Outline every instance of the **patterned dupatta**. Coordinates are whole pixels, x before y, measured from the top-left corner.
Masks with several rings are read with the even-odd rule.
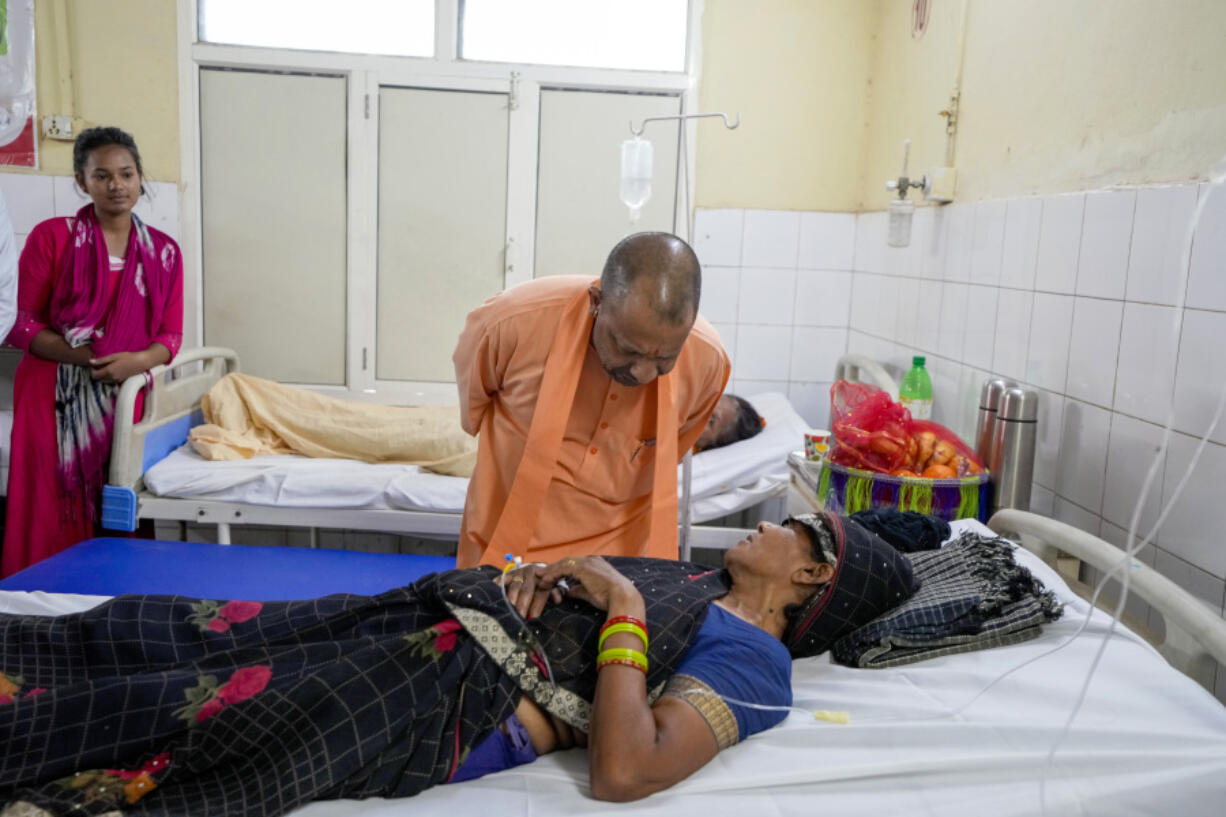
[[[92,203],[81,208],[71,222],[71,243],[63,256],[50,304],[51,325],[75,349],[90,343],[95,357],[126,351],[145,351],[160,325],[176,267],[177,251],[172,242],[150,231],[134,212],[125,265],[113,290],[108,284],[109,252]],[[104,469],[109,453],[117,386],[93,380],[90,368],[61,363],[57,371],[55,406],[61,485],[67,496],[83,495],[90,514],[95,495],[104,480]],[[66,508],[77,508],[77,503],[67,503]]]

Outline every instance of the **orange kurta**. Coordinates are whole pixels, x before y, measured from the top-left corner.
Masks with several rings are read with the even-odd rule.
[[[477,465],[469,485],[457,559],[458,567],[501,562],[504,554],[488,551],[518,476],[525,482],[503,526],[515,534],[498,545],[531,561],[551,561],[571,555],[676,555],[676,464],[697,440],[727,381],[731,365],[715,330],[699,316],[671,373],[642,387],[624,387],[608,377],[589,341],[593,319],[587,312],[587,277],[559,276],[524,283],[497,295],[469,315],[454,354],[462,423],[469,434],[479,434]],[[660,428],[673,429],[675,443],[656,445]],[[661,480],[654,479],[657,449],[667,449],[668,462],[661,460]],[[541,475],[539,489],[531,487],[533,472]],[[526,454],[531,428],[534,445]],[[551,445],[548,427],[557,428]],[[672,515],[664,525],[662,512]]]

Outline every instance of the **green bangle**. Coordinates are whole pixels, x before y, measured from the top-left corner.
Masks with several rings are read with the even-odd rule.
[[[617,633],[632,633],[638,636],[642,643],[644,653],[648,648],[648,638],[644,629],[636,624],[624,622],[607,625],[602,629],[598,642],[598,650],[604,650],[604,644],[608,637]]]
[[[624,648],[610,648],[599,652],[597,659],[597,669],[599,670],[606,661],[631,661],[646,674],[648,670],[648,662],[645,654],[636,650]]]

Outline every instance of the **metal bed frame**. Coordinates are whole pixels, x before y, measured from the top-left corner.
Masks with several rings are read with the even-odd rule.
[[[1010,535],[1021,545],[1054,567],[1059,554],[1063,553],[1121,579],[1125,568],[1129,574],[1130,594],[1135,594],[1163,617],[1166,636],[1155,646],[1169,664],[1212,691],[1213,664],[1218,664],[1218,672],[1226,671],[1226,620],[1154,569],[1135,559],[1125,567],[1127,556],[1121,549],[1073,526],[1030,512],[1004,508],[990,518],[988,526],[1000,535]],[[1114,606],[1100,603],[1109,613]]]
[[[852,353],[841,356],[836,364],[834,380],[847,380],[853,382],[871,382],[892,395],[896,399],[899,392],[899,385],[881,363],[866,356]]]

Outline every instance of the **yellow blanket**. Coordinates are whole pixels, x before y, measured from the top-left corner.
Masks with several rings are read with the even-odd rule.
[[[462,430],[457,407],[397,407],[362,403],[332,398],[237,372],[220,380],[201,400],[205,423],[192,429],[188,437],[194,449],[208,460],[234,460],[272,454],[299,454],[311,457],[356,459],[372,463],[409,463],[440,474],[470,477],[476,461],[477,441]]]

